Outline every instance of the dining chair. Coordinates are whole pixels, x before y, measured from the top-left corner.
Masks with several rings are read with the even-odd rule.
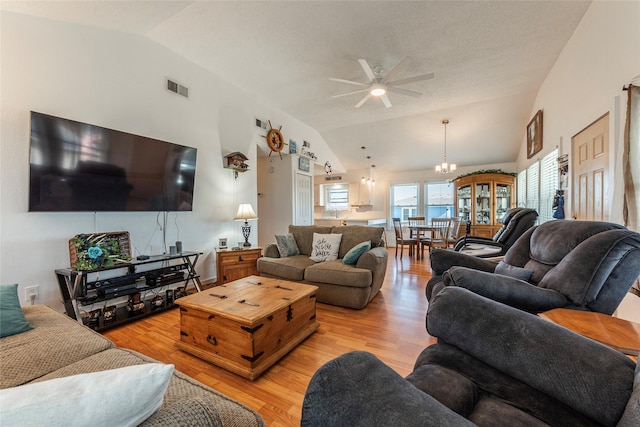
[[[425,225],[425,218],[426,217],[423,216],[419,217],[409,217],[408,219],[408,223],[409,227],[415,226],[418,225]],[[410,237],[417,240],[417,239],[416,230],[411,230],[410,228]],[[418,233],[420,237],[424,237],[425,236],[425,232],[423,231],[419,231]]]
[[[456,217],[452,217],[447,240],[447,247],[454,247],[458,239],[459,230],[460,226],[460,218]]]
[[[396,240],[396,252],[395,256],[397,257],[398,253],[398,246],[400,246],[400,255],[402,259],[404,245],[409,245],[409,256],[413,256],[413,249],[417,246],[417,242],[416,238],[408,238],[404,236],[402,229],[401,218],[392,218],[395,232]]]
[[[428,237],[421,237],[420,240],[421,257],[424,258],[424,247],[428,245],[430,253],[433,248],[447,248],[448,246],[449,229],[451,222],[451,218],[433,218],[431,221],[431,235]]]

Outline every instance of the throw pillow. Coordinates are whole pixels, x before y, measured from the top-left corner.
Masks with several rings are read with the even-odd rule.
[[[286,235],[277,235],[275,236],[278,249],[281,258],[298,255],[300,252],[294,237],[293,234],[290,233]]]
[[[342,262],[346,265],[355,265],[360,257],[360,256],[371,249],[371,241],[366,241],[358,244],[348,251],[344,257]]]
[[[0,285],[0,338],[3,337],[20,333],[33,329],[33,328],[27,321],[21,308],[17,292],[18,284],[13,284],[11,285]]]
[[[310,259],[317,262],[336,260],[338,256],[339,248],[342,236],[342,234],[323,234],[313,233],[312,251],[311,254]]]
[[[512,266],[502,261],[500,261],[496,267],[494,273],[503,275],[525,281],[529,281],[534,271],[526,268]]]
[[[156,363],[149,363],[110,370],[59,378],[0,390],[0,417],[3,425],[43,425],[86,426],[96,425],[137,426],[159,409],[175,366]]]

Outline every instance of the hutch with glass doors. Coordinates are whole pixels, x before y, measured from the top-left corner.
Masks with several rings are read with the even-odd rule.
[[[502,218],[507,211],[516,205],[515,189],[516,177],[508,174],[492,173],[486,174],[477,174],[465,176],[454,180],[455,204],[456,216],[460,218],[461,224],[460,231],[464,233],[466,223],[471,222],[470,235],[492,238],[502,225]]]

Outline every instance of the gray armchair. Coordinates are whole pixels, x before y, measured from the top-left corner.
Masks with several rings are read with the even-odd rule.
[[[514,244],[517,239],[535,224],[538,214],[535,210],[527,208],[512,208],[506,212],[502,219],[502,226],[492,238],[488,238],[476,236],[464,236],[458,239],[454,246],[454,251],[463,252],[470,249],[474,256],[486,258],[500,256],[504,255],[509,248]]]
[[[306,427],[365,426],[600,426],[637,427],[640,419],[640,370],[631,359],[612,349],[531,314],[482,297],[460,288],[447,288],[435,297],[429,307],[427,318],[427,331],[439,341],[426,348],[418,357],[412,373],[404,379],[369,352],[347,353],[325,364],[314,375],[307,389],[303,404],[301,426]]]
[[[429,300],[443,288],[449,286],[463,287],[481,295],[520,309],[534,313],[561,307],[612,314],[640,274],[640,234],[613,223],[590,221],[555,220],[530,229],[507,251],[502,262],[498,263],[452,251],[434,250],[431,255],[432,278],[427,284],[426,293]]]

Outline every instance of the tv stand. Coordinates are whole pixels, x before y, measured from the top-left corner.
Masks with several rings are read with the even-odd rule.
[[[200,292],[202,287],[199,277],[195,271],[195,266],[202,252],[183,252],[176,254],[166,254],[146,257],[146,259],[137,259],[110,267],[90,271],[67,268],[55,270],[67,315],[81,323],[97,331],[103,330],[172,308],[176,299],[186,295],[189,287],[192,283],[196,292]]]

